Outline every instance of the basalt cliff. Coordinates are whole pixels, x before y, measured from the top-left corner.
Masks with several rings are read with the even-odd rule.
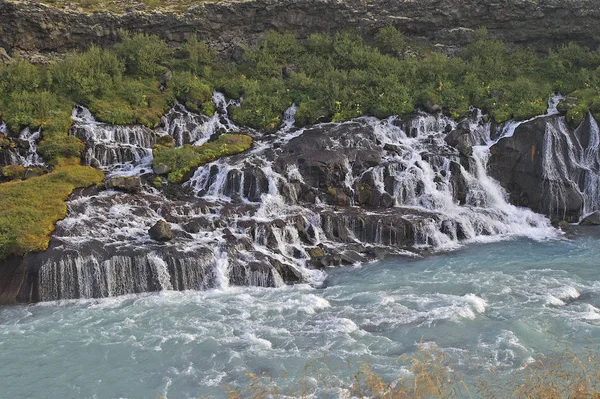
[[[493,36],[508,42],[526,45],[542,50],[573,41],[581,44],[595,46],[600,36],[600,4],[593,0],[566,1],[562,0],[365,0],[258,0],[205,2],[180,12],[155,10],[147,10],[143,7],[124,8],[122,12],[85,12],[75,7],[71,9],[59,9],[32,1],[1,0],[0,5],[0,45],[11,54],[16,51],[33,52],[63,52],[70,49],[87,47],[91,42],[106,46],[118,40],[120,29],[154,34],[173,43],[179,43],[195,35],[220,50],[224,50],[234,56],[240,44],[254,42],[262,32],[273,30],[292,33],[299,37],[306,37],[314,32],[357,31],[368,37],[381,27],[391,25],[410,36],[422,38],[437,46],[452,48],[465,44],[474,29],[485,26]]]

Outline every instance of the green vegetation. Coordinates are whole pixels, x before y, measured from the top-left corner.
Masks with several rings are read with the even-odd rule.
[[[210,115],[215,111],[211,98],[214,90],[222,91],[230,98],[244,97],[241,106],[230,109],[232,119],[240,125],[274,131],[281,123],[283,112],[293,103],[298,104],[297,123],[303,125],[324,121],[340,121],[364,115],[382,117],[413,112],[415,108],[442,108],[445,113],[454,117],[465,115],[471,105],[481,108],[499,123],[511,118],[524,119],[544,112],[549,94],[559,91],[576,99],[568,110],[568,117],[573,124],[579,122],[587,111],[600,112],[600,52],[571,44],[552,51],[545,58],[523,48],[512,48],[488,36],[485,30],[479,31],[460,56],[450,57],[429,48],[416,47],[393,27],[385,27],[377,33],[371,46],[358,35],[345,32],[332,35],[316,34],[301,42],[289,34],[267,33],[260,45],[247,48],[243,60],[237,63],[220,60],[204,43],[193,39],[174,50],[152,35],[123,33],[121,42],[108,49],[92,46],[85,52],[71,53],[47,67],[18,60],[0,68],[0,115],[12,131],[28,126],[43,126],[46,156],[51,162],[57,158],[73,156],[80,150],[74,140],[63,138],[70,124],[69,114],[75,103],[86,105],[100,121],[116,124],[142,124],[153,127],[176,99],[190,109]]]
[[[238,134],[222,134],[217,140],[208,142],[200,146],[196,147],[190,145],[186,145],[182,147],[175,148],[168,146],[156,145],[153,151],[154,157],[153,163],[155,167],[161,164],[166,165],[169,171],[168,180],[172,183],[181,183],[199,166],[214,161],[219,158],[240,153],[249,149],[252,144],[252,139],[250,136]]]
[[[22,255],[30,252],[43,250],[47,249],[51,233],[53,232],[55,223],[66,216],[67,208],[65,202],[68,197],[75,188],[88,186],[92,184],[100,184],[103,180],[103,175],[101,171],[85,166],[63,164],[58,166],[54,172],[38,177],[34,177],[24,181],[16,181],[0,184],[0,259],[13,255]]]
[[[45,174],[44,168],[40,167],[26,167],[19,165],[8,165],[0,167],[0,179],[13,180],[23,180]]]
[[[94,46],[82,52],[72,52],[48,65],[35,65],[19,58],[0,66],[0,116],[13,135],[25,127],[42,128],[42,140],[37,150],[55,171],[47,176],[2,185],[0,225],[0,254],[21,253],[43,247],[52,223],[63,215],[64,199],[73,188],[98,182],[97,174],[82,174],[86,179],[70,184],[77,167],[59,167],[79,159],[84,146],[78,139],[67,134],[72,122],[70,116],[75,103],[89,108],[99,121],[115,124],[142,124],[153,128],[176,100],[192,110],[212,115],[215,109],[212,99],[213,90],[220,90],[229,98],[243,98],[240,107],[230,107],[231,118],[240,125],[270,131],[276,130],[281,123],[284,111],[294,103],[299,107],[296,116],[297,125],[344,120],[365,115],[380,117],[413,112],[416,108],[439,109],[455,118],[467,114],[471,105],[481,108],[498,123],[511,118],[524,119],[544,112],[549,94],[559,91],[570,96],[563,107],[571,124],[578,124],[589,110],[600,116],[600,52],[572,44],[553,50],[545,58],[523,48],[512,48],[488,36],[485,30],[479,31],[460,56],[450,57],[426,47],[418,47],[393,27],[385,27],[376,34],[371,45],[354,33],[343,32],[332,35],[314,34],[302,42],[289,34],[267,33],[260,45],[246,48],[242,62],[225,61],[209,50],[206,44],[194,39],[174,49],[153,35],[122,33],[122,40],[111,48],[104,49]],[[179,183],[198,165],[249,149],[252,140],[248,136],[225,135],[199,148],[188,146],[175,150],[167,137],[155,149],[155,164],[163,163],[170,170],[169,181]],[[36,181],[44,184],[42,192],[55,207],[43,219],[35,201],[11,202],[9,194],[32,188]],[[124,3],[118,1],[82,0],[77,5],[121,7]],[[19,179],[29,177],[22,169],[4,169],[5,179]],[[19,222],[28,212],[35,212],[29,220],[43,220],[40,226]],[[163,3],[147,0],[148,6],[183,5],[187,0]],[[13,146],[13,142],[0,134],[0,149]],[[62,0],[46,0],[50,3],[63,4]]]

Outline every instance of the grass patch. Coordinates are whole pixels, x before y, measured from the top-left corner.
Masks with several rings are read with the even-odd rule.
[[[74,189],[102,183],[103,179],[103,172],[90,167],[73,164],[65,164],[56,168],[52,173],[22,181],[16,181],[0,184],[0,260],[12,255],[23,255],[30,252],[41,251],[47,249],[51,234],[54,230],[56,222],[66,217],[67,209],[65,202]]]
[[[191,173],[198,167],[204,164],[215,161],[219,158],[236,154],[246,151],[252,146],[252,139],[250,136],[237,134],[222,134],[217,140],[209,142],[197,147],[186,145],[182,147],[175,148],[159,145],[156,146],[153,151],[154,156],[153,165],[156,166],[163,164],[167,166],[169,170],[168,179],[170,183],[180,183],[188,179]]]

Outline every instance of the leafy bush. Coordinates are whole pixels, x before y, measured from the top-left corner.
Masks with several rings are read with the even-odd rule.
[[[377,48],[383,53],[392,55],[398,57],[402,55],[406,47],[406,40],[403,34],[395,28],[391,26],[387,26],[379,30],[375,36]]]
[[[145,77],[156,77],[166,71],[166,67],[162,64],[166,64],[171,53],[166,43],[156,36],[149,35],[142,33],[131,34],[123,32],[121,36],[121,42],[114,45],[114,50],[118,58],[123,60],[127,73],[131,75]]]
[[[92,98],[99,97],[111,92],[120,84],[123,73],[125,69],[124,62],[118,58],[114,52],[97,47],[93,45],[86,51],[81,53],[74,52],[70,53],[62,60],[57,62],[51,67],[51,71],[56,91],[64,93],[69,96],[75,101],[79,103],[88,103]]]
[[[185,72],[175,72],[171,84],[174,95],[178,101],[186,106],[190,111],[198,112],[202,110],[203,104],[211,103],[214,89],[191,72],[183,71]]]

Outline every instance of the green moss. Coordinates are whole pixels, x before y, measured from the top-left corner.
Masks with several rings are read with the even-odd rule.
[[[162,188],[163,182],[161,177],[157,177],[153,180],[152,184],[155,188],[160,189]]]
[[[172,136],[168,135],[164,135],[157,138],[157,145],[165,147],[172,147],[174,144],[174,139]]]
[[[0,175],[5,178],[9,180],[20,180],[24,178],[27,170],[24,166],[18,165],[8,165],[0,168]]]
[[[153,164],[155,166],[162,164],[166,165],[171,171],[168,176],[169,183],[181,183],[199,166],[214,161],[219,158],[240,153],[249,149],[252,144],[252,139],[250,136],[237,134],[223,134],[217,140],[209,142],[197,147],[186,145],[182,147],[175,148],[171,148],[158,145],[153,150],[154,157]]]
[[[87,166],[65,165],[46,175],[32,178],[24,181],[16,181],[0,184],[0,204],[2,211],[0,215],[0,260],[12,255],[22,255],[30,252],[39,251],[47,249],[51,233],[53,232],[55,223],[66,216],[67,209],[65,202],[68,197],[75,188],[102,183],[103,173]]]
[[[11,141],[6,138],[4,134],[0,134],[0,150],[3,149],[7,149],[12,147],[13,145]]]

